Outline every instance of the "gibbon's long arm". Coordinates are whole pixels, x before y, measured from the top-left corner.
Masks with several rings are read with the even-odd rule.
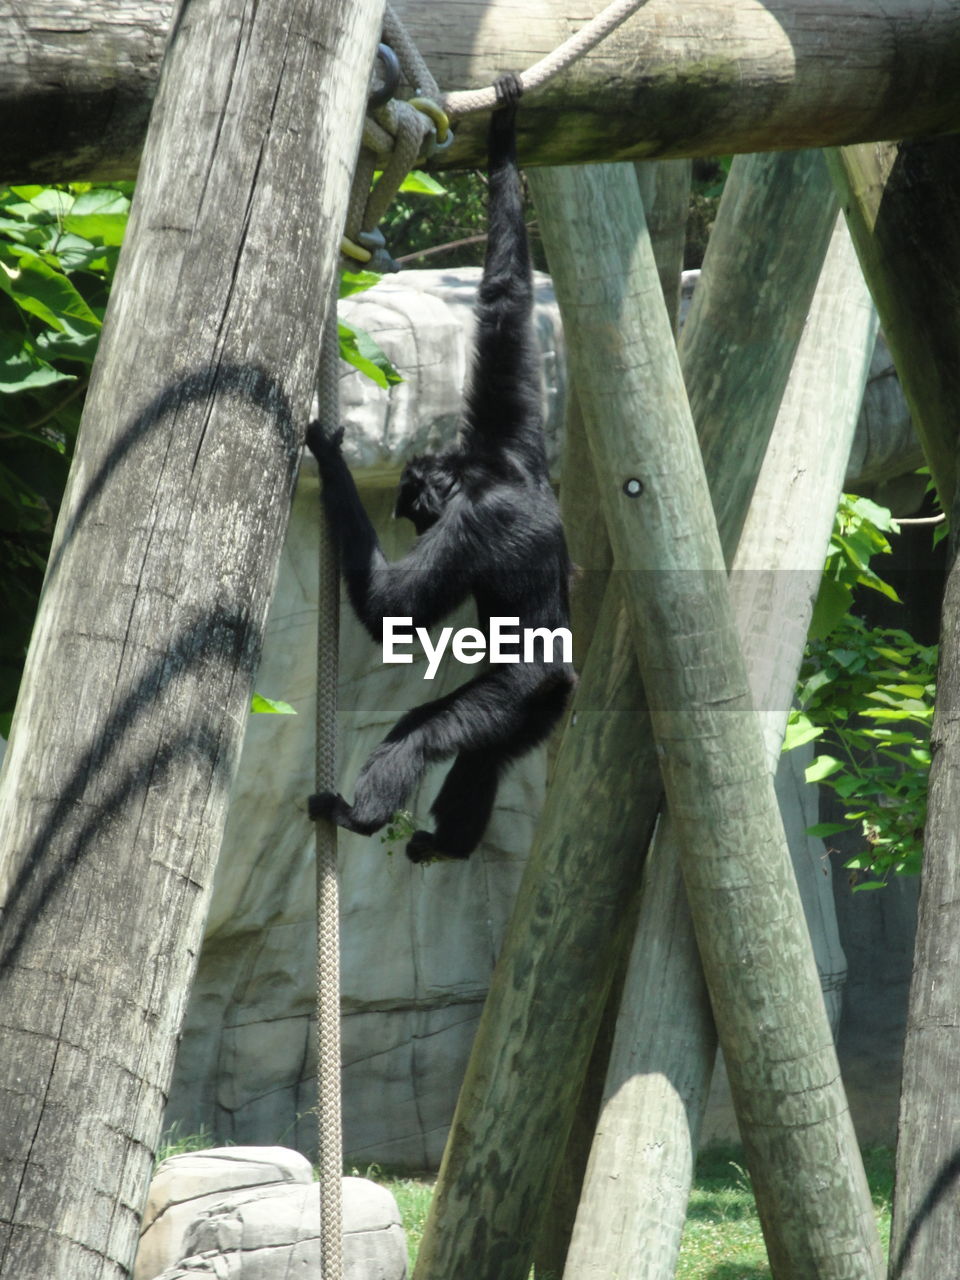
[[[462,505],[452,501],[439,522],[420,537],[410,553],[397,562],[390,562],[383,552],[339,447],[342,430],[328,437],[316,422],[308,428],[307,443],[317,459],[323,483],[322,495],[329,531],[337,549],[350,600],[357,616],[375,642],[380,643],[384,616],[412,617],[412,626],[430,627],[470,595],[474,581],[469,566],[483,566],[490,553],[470,532],[470,522]]]
[[[539,364],[531,327],[533,292],[531,264],[523,211],[523,195],[516,155],[515,104],[496,111],[491,118],[488,181],[488,235],[484,269],[475,312],[477,320],[473,369],[465,394],[463,451],[474,451],[500,471],[514,453],[527,476],[546,479],[547,467],[543,433]]]

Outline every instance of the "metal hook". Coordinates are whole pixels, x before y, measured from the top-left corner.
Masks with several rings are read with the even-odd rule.
[[[393,49],[387,44],[379,43],[376,56],[382,66],[382,77],[383,83],[377,88],[371,90],[368,95],[368,107],[373,108],[382,106],[394,96],[399,83],[401,72],[399,60]]]

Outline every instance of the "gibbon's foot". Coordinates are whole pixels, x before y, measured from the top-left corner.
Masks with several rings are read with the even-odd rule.
[[[308,447],[321,464],[334,456],[339,456],[344,435],[344,427],[341,426],[328,433],[321,425],[319,420],[314,420],[307,427],[305,439]]]
[[[503,75],[496,80],[493,87],[495,92],[497,104],[496,110],[516,107],[524,91],[523,83],[519,75],[511,72]]]
[[[370,836],[385,824],[385,820],[362,821],[358,820],[351,805],[338,793],[324,792],[312,795],[308,798],[307,809],[309,817],[313,820],[327,819],[342,828],[366,836]]]
[[[419,864],[437,861],[462,860],[470,855],[465,854],[459,855],[443,852],[436,846],[434,833],[424,830],[417,830],[413,834],[406,847],[406,856],[412,863]]]
[[[308,815],[311,820],[327,819],[335,821],[335,811],[339,803],[344,803],[343,798],[336,793],[324,792],[309,796],[307,803],[307,809]]]

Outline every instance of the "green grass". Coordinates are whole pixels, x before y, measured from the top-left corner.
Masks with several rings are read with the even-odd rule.
[[[198,1132],[184,1133],[179,1122],[176,1122],[162,1134],[155,1156],[154,1168],[164,1160],[173,1156],[202,1150],[225,1144],[215,1141],[205,1126],[201,1126]]]
[[[695,1182],[691,1194],[676,1275],[678,1280],[769,1280],[770,1274],[750,1182],[740,1151],[730,1148],[712,1147],[703,1152],[698,1160]],[[389,1177],[374,1168],[362,1174],[386,1185],[396,1197],[405,1225],[411,1269],[423,1232],[434,1181],[431,1175]],[[883,1147],[864,1151],[864,1161],[885,1249],[888,1243],[893,1175],[893,1152]]]

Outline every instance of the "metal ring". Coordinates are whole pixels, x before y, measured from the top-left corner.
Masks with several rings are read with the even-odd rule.
[[[346,236],[341,238],[340,250],[343,255],[355,261],[362,263],[368,263],[371,259],[372,255],[370,251],[362,247]]]
[[[374,108],[382,106],[394,96],[399,83],[401,71],[398,57],[392,48],[386,44],[379,43],[376,56],[382,64],[383,74],[383,83],[380,88],[371,91],[368,95],[368,106]]]
[[[442,145],[447,139],[449,132],[449,118],[436,101],[430,98],[420,96],[416,96],[409,99],[409,103],[432,121],[435,127],[438,145]]]

